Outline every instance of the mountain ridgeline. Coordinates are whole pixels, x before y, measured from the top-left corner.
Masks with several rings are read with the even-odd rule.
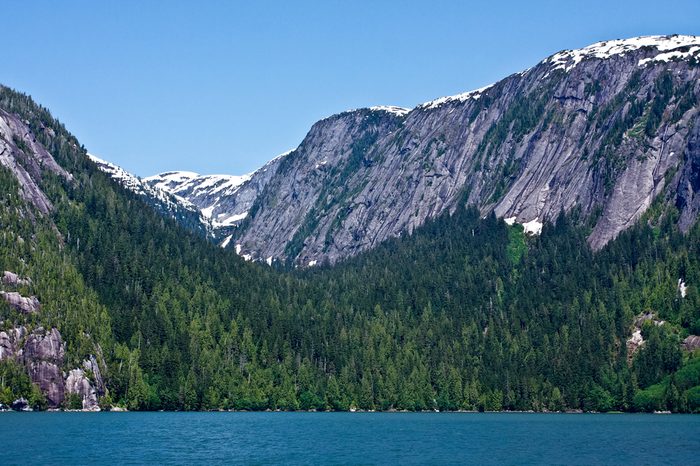
[[[700,76],[700,38],[691,36],[664,36],[600,42],[580,50],[559,52],[527,70],[510,76],[486,88],[425,103],[410,110],[393,107],[374,107],[341,113],[317,122],[297,149],[254,174],[231,193],[206,198],[183,196],[203,209],[213,205],[224,218],[236,214],[237,228],[223,230],[217,237],[243,254],[261,260],[276,260],[303,266],[327,261],[332,263],[372,248],[388,238],[411,232],[419,225],[445,211],[453,211],[463,202],[519,223],[552,221],[561,211],[579,210],[582,219],[594,226],[587,240],[595,251],[635,223],[658,195],[679,206],[681,227],[686,231],[697,217],[700,200],[697,196]],[[158,176],[148,179],[155,184],[163,180]]]
[[[551,410],[700,412],[700,228],[696,221],[700,180],[697,39],[672,36],[608,42],[556,55],[489,88],[424,104],[412,110],[384,107],[345,112],[317,123],[298,148],[245,177],[205,176],[176,172],[141,180],[91,156],[59,122],[29,97],[0,85],[0,404],[21,408],[217,410]],[[294,270],[243,260],[252,258],[328,265]]]

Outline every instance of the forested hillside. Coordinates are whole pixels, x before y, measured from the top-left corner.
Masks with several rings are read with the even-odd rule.
[[[44,109],[14,91],[0,87],[0,107],[25,121],[33,136],[72,177],[66,178],[45,171],[37,180],[53,207],[46,216],[17,194],[21,187],[7,169],[2,169],[0,268],[31,277],[31,285],[20,285],[19,292],[36,296],[42,307],[29,315],[2,304],[0,319],[6,333],[25,325],[30,333],[41,327],[58,329],[66,343],[66,356],[59,364],[64,372],[87,360],[98,359],[102,389],[93,369],[84,373],[99,394],[101,407],[116,405],[134,409],[345,409],[616,410],[700,411],[700,357],[680,345],[688,335],[700,333],[700,229],[696,226],[684,235],[678,229],[674,204],[658,201],[635,226],[594,255],[585,240],[591,229],[577,221],[575,211],[546,226],[539,237],[529,237],[520,227],[460,206],[451,216],[447,211],[413,232],[336,266],[304,271],[282,270],[245,262],[232,251],[220,249],[148,208],[141,198],[118,185],[89,161],[82,146]],[[36,407],[47,406],[18,358],[1,358],[3,401],[26,395]],[[638,324],[644,343],[631,355],[627,343]],[[62,405],[70,406],[76,399],[67,395]]]

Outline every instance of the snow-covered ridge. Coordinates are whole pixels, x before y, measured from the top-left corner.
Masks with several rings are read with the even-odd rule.
[[[493,87],[494,83],[468,92],[455,95],[442,97],[419,105],[415,108],[426,109],[435,109],[447,103],[458,102],[465,102],[469,100],[478,100],[487,89]]]
[[[201,191],[205,191],[211,194],[222,192],[227,194],[231,194],[236,191],[239,186],[250,179],[251,174],[241,175],[200,175],[193,172],[176,171],[158,174],[144,179],[150,185],[176,195],[186,191],[194,191],[194,195]]]
[[[248,216],[248,210],[242,210],[237,202],[231,202],[237,194],[256,174],[261,175],[282,158],[290,154],[294,150],[289,150],[277,156],[255,171],[244,175],[227,175],[223,174],[203,175],[188,171],[171,171],[148,177],[143,180],[150,186],[160,189],[180,198],[186,199],[195,206],[214,229],[234,227]]]
[[[545,59],[542,63],[553,65],[552,70],[561,69],[568,72],[584,60],[592,58],[606,59],[616,55],[622,55],[646,47],[655,48],[658,53],[653,57],[641,59],[638,63],[640,67],[652,62],[664,62],[695,57],[700,59],[700,36],[682,35],[671,35],[667,36],[655,35],[598,42],[580,49],[561,51]],[[400,116],[404,116],[416,109],[436,109],[448,103],[463,103],[470,100],[477,100],[489,89],[495,84],[491,84],[480,88],[454,95],[441,97],[418,105],[412,109],[395,106],[379,106],[367,107],[373,111],[383,111]],[[523,75],[533,68],[529,68],[517,74]],[[350,112],[363,109],[347,110]]]
[[[170,172],[167,172],[154,176],[146,178],[145,181],[156,181],[153,186],[166,191],[170,191],[174,188],[183,184],[199,176],[198,173],[186,171],[174,171]]]
[[[198,208],[185,199],[172,195],[166,190],[151,186],[138,177],[128,172],[115,164],[106,161],[88,152],[87,157],[96,164],[99,170],[107,174],[125,188],[137,194],[149,197],[157,201],[170,210],[175,210],[178,208],[184,208],[193,212],[198,212]]]
[[[700,54],[700,36],[681,35],[657,36],[645,36],[626,39],[605,41],[596,43],[580,49],[561,51],[542,61],[553,65],[552,69],[561,69],[567,72],[574,68],[585,59],[595,58],[600,59],[606,59],[616,55],[621,55],[638,50],[645,47],[654,48],[659,52],[656,56],[640,60],[638,65],[642,66],[652,61],[667,61],[671,59],[681,59]]]
[[[382,111],[400,116],[403,116],[409,113],[411,109],[395,106],[373,106],[368,108],[369,110],[376,111]]]
[[[455,95],[441,97],[431,101],[420,104],[413,109],[395,106],[376,106],[368,107],[369,110],[374,111],[381,111],[397,115],[398,116],[404,116],[416,109],[435,109],[447,103],[456,102],[465,102],[472,99],[475,100],[479,99],[483,93],[495,84],[491,84],[486,86],[473,90]],[[350,110],[351,112],[357,110]]]

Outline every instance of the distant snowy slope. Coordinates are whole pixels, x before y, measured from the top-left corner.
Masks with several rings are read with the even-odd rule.
[[[166,190],[156,186],[151,186],[143,180],[114,164],[88,153],[89,159],[96,164],[98,168],[125,188],[141,196],[158,211],[179,221],[189,228],[203,232],[208,233],[211,228],[207,219],[201,215],[200,210],[193,204],[184,198],[170,193]]]
[[[276,157],[254,172],[243,175],[201,175],[193,172],[183,171],[171,171],[148,177],[143,180],[148,186],[159,189],[186,200],[196,207],[209,222],[217,238],[222,240],[222,247],[226,247],[230,243],[224,239],[230,236],[229,230],[237,225],[246,218],[250,209],[269,179],[276,171],[278,165],[282,158],[293,151],[288,151]]]

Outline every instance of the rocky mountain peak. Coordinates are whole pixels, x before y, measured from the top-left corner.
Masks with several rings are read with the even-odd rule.
[[[298,265],[333,262],[368,249],[390,237],[410,233],[427,219],[465,203],[522,225],[534,234],[560,213],[575,210],[594,227],[588,241],[597,250],[635,222],[661,193],[680,208],[683,229],[695,222],[699,210],[695,184],[697,152],[700,40],[699,36],[651,36],[601,42],[579,49],[559,52],[527,70],[480,89],[427,102],[412,109],[382,106],[351,110],[327,117],[313,125],[299,147],[248,175],[236,177],[198,175],[186,172],[170,172],[145,179],[146,183],[192,202],[210,222],[221,246],[232,247],[244,257],[263,261],[291,261]]]

